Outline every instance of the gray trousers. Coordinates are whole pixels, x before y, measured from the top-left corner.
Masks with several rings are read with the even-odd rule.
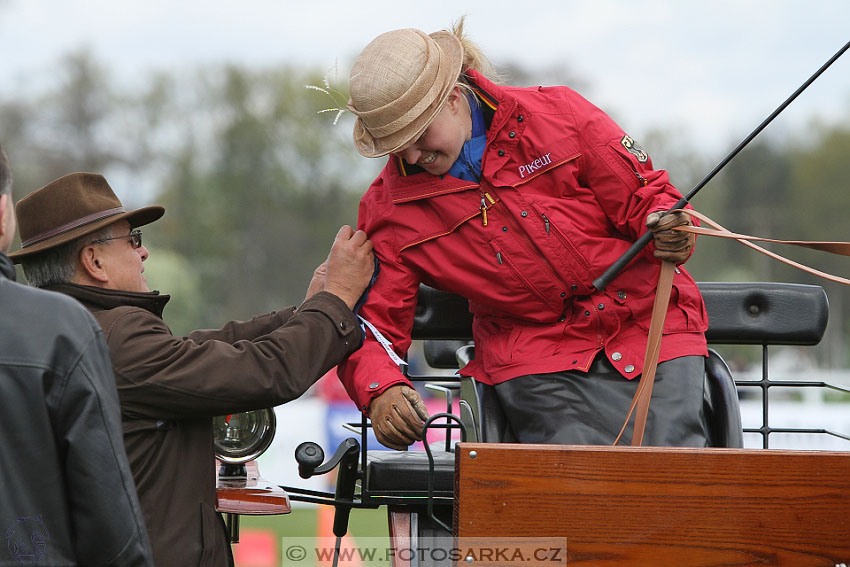
[[[521,443],[595,445],[612,445],[622,426],[640,379],[626,380],[616,370],[601,352],[593,361],[589,372],[571,371],[520,376],[495,386],[496,394],[515,438]],[[644,446],[674,446],[705,447],[709,443],[703,408],[703,395],[705,375],[704,356],[687,356],[660,363],[657,369],[643,442]],[[619,444],[628,446],[631,442],[634,419],[633,415]]]

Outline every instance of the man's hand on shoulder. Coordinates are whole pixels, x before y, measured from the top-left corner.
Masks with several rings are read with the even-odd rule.
[[[349,225],[345,225],[338,231],[326,263],[326,272],[324,290],[337,296],[353,309],[362,294],[369,284],[374,270],[374,258],[373,247],[365,232],[361,230],[354,231]],[[314,274],[314,280],[321,267]]]
[[[305,297],[305,300],[309,299],[317,293],[325,289],[327,274],[327,260],[315,269]]]

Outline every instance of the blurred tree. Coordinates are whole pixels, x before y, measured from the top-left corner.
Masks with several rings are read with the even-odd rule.
[[[29,150],[40,156],[38,163],[39,186],[71,171],[92,171],[105,172],[108,166],[124,163],[129,157],[118,152],[119,146],[113,121],[117,111],[115,96],[105,70],[88,51],[83,50],[67,55],[60,64],[61,73],[55,89],[37,98],[33,108],[38,110],[29,117],[27,137]]]
[[[198,322],[204,310],[202,288],[200,279],[193,269],[188,259],[171,250],[148,247],[153,261],[145,263],[145,276],[151,289],[159,290],[171,296],[167,309],[166,321],[169,327],[175,335],[184,336],[198,327]]]
[[[144,233],[153,250],[146,272],[153,287],[175,295],[165,314],[177,334],[300,302],[314,268],[324,259],[339,225],[356,223],[357,201],[384,161],[362,159],[352,147],[350,113],[334,126],[333,114],[317,114],[317,110],[344,105],[348,93],[341,92],[336,101],[304,86],[324,84],[320,73],[287,67],[251,70],[230,66],[217,66],[182,74],[161,72],[145,78],[145,88],[119,88],[90,52],[78,51],[61,60],[55,83],[27,96],[0,90],[0,137],[16,169],[16,198],[70,171],[102,171],[129,208],[159,202],[167,206],[167,215]],[[803,143],[798,137],[782,145],[761,139],[737,157],[695,200],[694,206],[734,231],[781,238],[847,240],[843,219],[850,195],[846,188],[846,156],[850,148],[850,124],[814,125]],[[699,281],[773,280],[824,283],[720,239],[701,238],[688,268]],[[673,183],[686,194],[717,161],[695,152],[689,140],[677,132],[651,131],[639,140],[651,153],[655,166],[669,170]],[[527,74],[506,66],[511,84],[567,84],[581,91],[587,86],[566,67]],[[787,255],[846,276],[847,260],[794,250]],[[830,295],[833,321],[848,321],[844,287],[824,284]],[[846,338],[830,338],[830,362],[847,364]]]
[[[807,240],[850,240],[846,216],[850,208],[850,189],[847,184],[850,171],[847,158],[850,153],[850,121],[842,123],[812,124],[813,144],[800,144],[789,154],[793,191],[787,204],[789,232]],[[850,362],[850,351],[847,338],[850,334],[850,291],[846,286],[825,281],[803,274],[798,277],[800,281],[825,286],[830,300],[830,324],[825,341],[828,346],[828,365],[833,366],[847,366]],[[850,279],[850,258],[803,250],[794,254],[794,258],[820,269]],[[785,273],[793,270],[785,267]]]
[[[107,172],[109,167],[122,164],[125,160],[114,151],[112,119],[115,107],[113,94],[106,72],[86,49],[64,56],[58,65],[55,84],[51,84],[45,92],[31,93],[25,97],[16,92],[10,92],[0,99],[0,133],[12,161],[15,177],[15,198],[19,199],[35,189],[62,175],[74,171],[94,171]]]
[[[165,172],[160,199],[169,211],[154,241],[169,246],[186,259],[202,285],[204,309],[199,323],[213,326],[231,317],[244,317],[301,301],[314,268],[323,261],[341,224],[355,225],[358,200],[375,171],[355,153],[348,139],[349,127],[334,125],[331,117],[315,113],[328,102],[304,85],[319,82],[321,77],[287,68],[255,72],[229,67],[201,72],[188,83],[176,86],[182,97],[168,127],[182,133],[182,144]]]
[[[174,272],[184,272],[179,293],[196,293],[200,311],[191,302],[173,301],[166,312],[167,319],[180,320],[175,332],[184,332],[192,327],[216,326],[231,318],[242,318],[301,301],[314,268],[323,261],[341,224],[355,225],[358,199],[381,164],[358,156],[350,143],[350,123],[333,124],[333,117],[316,111],[329,105],[322,94],[305,89],[305,84],[321,84],[321,74],[286,67],[252,71],[231,67],[215,67],[184,75],[161,73],[152,76],[145,90],[120,91],[91,54],[83,50],[62,59],[60,79],[45,91],[25,99],[0,96],[0,135],[16,168],[16,199],[59,176],[74,171],[102,172],[128,208],[159,202],[167,207],[167,216],[145,231],[145,238],[164,259],[162,269],[156,269],[157,257],[153,254],[148,269],[152,285],[168,293],[168,285],[176,282]]]
[[[791,212],[787,208],[776,204],[787,202],[791,190],[790,163],[782,150],[763,140],[756,140],[749,145],[729,163],[719,177],[725,189],[723,202],[715,220],[730,230],[746,234],[779,238],[781,234],[787,234],[787,219]],[[777,263],[763,255],[753,252],[742,253],[741,245],[732,241],[723,241],[719,247],[727,258],[736,258],[735,262],[727,262],[728,267],[734,267],[735,279],[769,281],[776,278]]]
[[[16,92],[0,93],[0,131],[14,161],[16,184],[16,198],[20,198],[35,189],[65,174],[75,171],[93,171],[103,173],[111,182],[128,180],[145,163],[149,163],[149,156],[139,151],[143,137],[132,126],[139,120],[132,120],[138,108],[133,96],[122,96],[116,89],[107,71],[88,50],[79,50],[64,57],[58,62],[56,72],[43,90],[22,96]],[[134,205],[136,194],[121,190],[123,183],[116,183],[113,187],[127,205]]]
[[[699,204],[698,208],[734,232],[787,240],[849,240],[843,217],[850,206],[850,192],[846,191],[847,162],[845,157],[850,149],[850,124],[814,127],[809,137],[813,142],[764,139],[754,142],[738,155],[717,178],[721,191],[715,192],[712,186],[699,194],[700,201],[707,192],[714,199],[721,195],[720,206],[714,214]],[[813,349],[822,365],[843,366],[849,362],[847,341],[850,306],[847,287],[831,283],[744,248],[736,242],[702,237],[688,267],[698,280],[733,281],[776,281],[820,285],[826,289],[830,302],[830,324],[822,344]],[[821,270],[848,277],[848,258],[789,246],[763,245],[768,249]],[[711,265],[700,262],[707,247],[719,253]]]
[[[792,166],[791,179],[794,189],[788,202],[790,215],[788,219],[789,226],[796,232],[805,234],[807,239],[818,240],[847,239],[846,216],[850,208],[850,192],[848,188],[848,156],[850,152],[850,122],[842,124],[814,124],[815,142],[808,146],[797,146],[787,157]]]

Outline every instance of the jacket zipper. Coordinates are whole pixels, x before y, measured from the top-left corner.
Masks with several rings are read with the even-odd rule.
[[[631,161],[619,152],[615,150],[615,153],[619,156],[624,160],[627,166],[633,173],[636,177],[639,182],[641,187],[646,186],[648,183],[647,179],[642,176],[635,168]]]
[[[497,250],[496,255],[497,260],[500,265],[506,264],[510,270],[520,281],[524,283],[527,288],[542,301],[546,304],[551,304],[549,299],[514,263],[508,254],[502,254],[502,252]]]
[[[480,208],[482,215],[482,222],[485,227],[488,225],[487,213],[488,207],[487,201],[489,201],[491,207],[496,202],[490,194],[486,192],[481,194],[481,203]]]
[[[558,273],[529,238],[525,232],[515,223],[512,215],[506,215],[505,222],[512,226],[511,230],[515,235],[520,235],[518,241],[529,257],[535,257],[539,259],[538,263],[539,269],[549,273],[549,278],[554,282],[562,281]],[[545,303],[551,305],[551,301],[514,263],[509,253],[503,253],[503,251],[496,249],[495,254],[498,264],[503,265],[507,265],[514,274],[539,298]],[[483,193],[492,205],[496,203],[489,193]]]
[[[583,257],[573,244],[560,230],[557,225],[553,225],[551,221],[538,205],[532,203],[532,206],[543,221],[545,233],[548,235],[553,235],[556,239],[571,256],[582,269],[587,270],[590,268],[588,261]],[[574,273],[574,277],[581,279],[578,273]]]

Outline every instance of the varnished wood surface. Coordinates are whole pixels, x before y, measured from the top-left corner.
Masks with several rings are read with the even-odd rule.
[[[244,478],[221,477],[217,476],[217,504],[216,509],[220,512],[247,515],[264,515],[287,514],[291,512],[290,500],[287,493],[278,486],[272,484],[264,479],[259,473],[256,462],[252,461],[246,464],[247,473]]]
[[[496,541],[501,537],[566,537],[566,557],[568,566],[662,567],[754,566],[833,567],[850,563],[850,453],[730,449],[691,449],[480,444],[464,443],[457,452],[455,527],[457,537],[486,537]]]
[[[290,502],[287,493],[278,487],[268,488],[251,487],[235,488],[218,488],[217,490],[217,510],[221,512],[248,515],[263,515],[286,514],[291,512]]]

